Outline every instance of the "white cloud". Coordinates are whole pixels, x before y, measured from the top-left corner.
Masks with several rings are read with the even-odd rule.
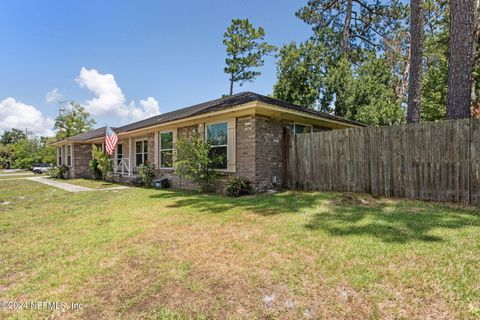
[[[55,88],[54,89],[47,93],[46,96],[46,102],[48,103],[52,103],[57,102],[61,99],[62,95],[59,89]]]
[[[132,115],[134,119],[134,120],[138,120],[147,118],[160,114],[159,105],[158,101],[156,101],[153,97],[149,97],[145,100],[140,100],[140,105],[142,109],[137,108],[133,108],[132,111]]]
[[[95,116],[114,115],[122,118],[125,120],[132,120],[136,121],[160,114],[158,102],[151,96],[145,100],[140,100],[140,107],[136,106],[135,101],[132,101],[127,105],[125,96],[115,80],[113,74],[102,74],[93,68],[89,70],[84,67],[82,67],[79,75],[76,80],[82,88],[89,90],[95,97],[84,102],[85,107],[91,114]]]
[[[36,134],[44,136],[54,136],[53,129],[54,122],[51,118],[45,117],[43,115],[38,109],[31,105],[28,105],[18,101],[11,97],[9,97],[0,102],[0,130],[9,130],[13,128],[23,130],[25,129]]]

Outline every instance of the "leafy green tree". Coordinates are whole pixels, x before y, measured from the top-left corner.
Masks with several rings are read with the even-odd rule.
[[[38,157],[42,163],[54,164],[56,161],[56,147],[55,147],[49,144],[55,140],[55,138],[53,137],[40,137],[40,148],[37,153]]]
[[[3,133],[1,138],[0,139],[0,143],[4,145],[10,144],[14,144],[19,141],[27,138],[27,134],[23,131],[18,129],[12,128],[11,130],[7,130]]]
[[[349,110],[357,111],[354,113],[347,113],[347,117],[371,125],[394,125],[404,122],[405,118],[405,111],[395,93],[392,89],[394,81],[394,77],[388,67],[388,63],[384,57],[376,58],[373,52],[370,58],[358,68],[358,75],[355,81],[355,98],[353,105],[349,106]]]
[[[209,192],[215,190],[215,184],[218,178],[217,172],[214,170],[222,161],[222,157],[211,157],[211,143],[208,141],[203,139],[197,131],[189,138],[181,138],[174,144],[174,164],[175,174],[187,177],[199,185],[202,192]]]
[[[335,104],[335,115],[344,117],[371,125],[388,125],[397,124],[403,122],[405,114],[392,88],[393,84],[393,77],[384,57],[377,58],[372,51],[367,58],[355,69],[348,60],[343,58],[330,70],[325,80],[325,84],[329,91],[322,97],[321,102],[324,106],[323,109],[326,109],[328,105]]]
[[[436,27],[425,34],[424,70],[422,86],[421,119],[425,121],[431,121],[440,120],[445,118],[448,80],[448,43],[449,39],[448,20],[448,14],[443,18],[437,17]]]
[[[318,101],[320,97],[320,92],[324,75],[322,68],[322,59],[324,51],[320,46],[315,44],[314,41],[306,41],[297,46],[293,42],[282,47],[279,52],[277,66],[277,80],[274,86],[273,95],[276,98],[290,103],[309,108],[314,108],[318,105]]]
[[[101,150],[103,149],[96,147],[98,146],[93,145],[92,150],[92,159],[90,162],[89,167],[92,168],[92,162],[96,162],[97,166],[97,168],[101,173],[103,180],[106,180],[107,174],[108,172],[112,171],[113,166],[111,160],[110,156],[106,153]]]
[[[274,86],[274,97],[307,107],[372,124],[384,125],[403,121],[398,118],[405,115],[402,106],[407,79],[404,75],[407,62],[406,54],[409,50],[405,40],[405,25],[408,9],[401,1],[394,1],[387,4],[380,1],[346,0],[310,0],[306,5],[296,12],[297,17],[312,26],[313,33],[310,39],[298,45],[290,44],[281,48],[277,65],[277,81]]]
[[[62,106],[59,111],[59,115],[55,119],[54,129],[58,130],[56,136],[57,139],[64,139],[78,134],[84,132],[91,130],[95,124],[95,120],[91,118],[89,113],[85,109],[81,104],[71,101],[66,106]]]
[[[14,165],[17,168],[27,169],[31,167],[33,163],[41,162],[41,157],[39,156],[39,152],[41,149],[39,138],[35,137],[24,139],[16,142],[13,146],[15,158]]]
[[[260,26],[257,30],[247,19],[234,19],[225,33],[223,42],[226,47],[227,54],[226,65],[223,71],[229,75],[230,85],[230,95],[233,95],[233,86],[235,82],[239,82],[240,86],[247,82],[252,81],[261,74],[256,68],[263,66],[264,62],[263,57],[275,51],[276,47],[264,41],[265,33],[264,29]]]
[[[12,167],[14,162],[14,154],[13,145],[9,144],[6,145],[0,144],[0,168],[4,169],[8,169]]]

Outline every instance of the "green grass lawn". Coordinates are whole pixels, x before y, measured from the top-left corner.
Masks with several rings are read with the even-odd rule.
[[[0,311],[0,318],[70,318],[177,319],[190,318],[243,319],[261,318],[274,319],[353,319],[452,319],[474,319],[480,317],[480,214],[478,209],[404,200],[376,199],[369,196],[334,193],[303,193],[291,192],[231,199],[220,196],[136,188],[98,192],[68,193],[30,180],[0,181],[0,301],[52,301],[82,304],[81,309],[64,311],[38,310]]]
[[[6,179],[21,178],[32,176],[32,177],[36,175],[31,172],[32,171],[22,171],[24,172],[8,173],[4,173],[0,172],[3,176],[0,176],[0,180]]]

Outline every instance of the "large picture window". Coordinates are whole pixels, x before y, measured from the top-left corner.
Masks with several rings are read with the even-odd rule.
[[[224,123],[220,123],[209,125],[207,125],[207,129],[206,136],[207,140],[210,141],[211,145],[210,155],[212,158],[217,157],[221,157],[221,161],[217,164],[216,169],[227,169],[227,152],[228,140],[227,135],[228,137],[227,122]]]
[[[173,132],[171,131],[169,132],[164,132],[160,133],[160,167],[163,168],[172,168],[173,166]]]
[[[72,145],[67,145],[66,150],[66,154],[67,166],[70,167],[72,166]]]
[[[148,160],[148,141],[146,140],[142,140],[140,141],[136,141],[136,166],[140,166],[142,164],[147,162]]]

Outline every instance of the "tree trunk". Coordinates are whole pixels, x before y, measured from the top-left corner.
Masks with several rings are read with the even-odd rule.
[[[233,86],[234,82],[233,75],[232,73],[230,80],[230,91],[229,95],[232,96],[233,94]]]
[[[472,53],[473,55],[473,69],[479,61],[479,58],[477,52],[477,47],[480,40],[480,0],[475,0],[475,6],[476,8],[474,22],[474,36]],[[471,97],[472,101],[472,116],[476,117],[480,117],[480,98],[475,89],[476,87],[475,79],[472,76],[472,93]]]
[[[342,50],[342,54],[346,56],[349,50],[349,42],[350,32],[351,18],[352,14],[353,0],[347,0],[347,4],[345,20],[343,34]]]
[[[400,102],[402,104],[403,104],[405,92],[406,92],[409,82],[410,60],[411,52],[410,47],[408,50],[407,59],[401,79],[399,81],[398,85],[396,85],[395,92],[396,96]],[[410,37],[410,35],[407,36]]]
[[[410,33],[410,47],[409,70],[408,97],[407,118],[407,123],[416,123],[420,121],[420,109],[421,93],[422,71],[423,43],[423,19],[422,0],[411,0],[411,10]]]
[[[448,67],[448,85],[447,108],[447,119],[458,119],[470,117],[470,109],[472,80],[473,60],[474,38],[474,0],[450,0],[450,21],[450,37]]]

